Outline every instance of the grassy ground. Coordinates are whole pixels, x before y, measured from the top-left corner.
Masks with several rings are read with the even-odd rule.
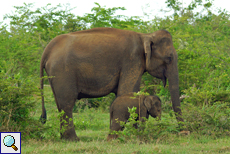
[[[125,144],[117,142],[111,142],[109,143],[102,139],[105,135],[101,135],[104,133],[100,133],[100,137],[91,141],[85,141],[82,135],[81,136],[79,131],[79,136],[82,140],[80,142],[74,143],[62,141],[44,141],[30,140],[27,142],[22,142],[22,153],[50,153],[48,154],[55,153],[91,153],[95,154],[108,153],[137,153],[135,154],[142,153],[157,153],[174,154],[172,153],[179,154],[187,154],[192,153],[190,154],[203,153],[230,153],[230,143],[229,139],[225,139],[209,140],[205,143],[201,143],[198,141],[191,138],[193,137],[176,137],[174,143],[166,144],[140,144],[129,142]],[[92,135],[90,133],[86,135]],[[98,133],[97,131],[93,133]]]
[[[92,109],[86,109],[78,113],[74,113],[74,123],[76,128],[76,132],[79,138],[80,138],[80,142],[69,142],[60,140],[59,129],[59,121],[57,117],[58,115],[57,109],[51,92],[50,87],[45,87],[45,103],[47,111],[48,116],[48,120],[45,125],[48,129],[44,131],[44,139],[40,140],[34,139],[22,140],[22,153],[45,153],[49,154],[58,153],[90,153],[96,154],[107,153],[128,153],[126,154],[134,153],[132,154],[161,153],[170,154],[177,153],[187,154],[206,153],[230,153],[230,138],[228,137],[215,138],[207,136],[198,135],[193,133],[187,136],[180,136],[176,134],[172,134],[168,135],[163,138],[159,138],[151,141],[147,143],[143,143],[138,141],[132,140],[124,142],[119,140],[108,142],[106,140],[107,135],[109,131],[109,113],[104,111]],[[39,100],[35,111],[30,115],[38,119],[41,113],[41,105]]]

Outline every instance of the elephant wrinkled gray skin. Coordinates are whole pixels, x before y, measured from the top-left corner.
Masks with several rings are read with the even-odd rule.
[[[112,92],[117,96],[131,92],[138,92],[140,89],[140,84],[143,73],[147,71],[149,73],[153,76],[162,80],[165,87],[166,81],[168,78],[173,110],[177,113],[177,120],[182,121],[184,120],[178,115],[181,115],[179,96],[179,83],[177,63],[177,54],[173,45],[172,37],[168,31],[164,30],[159,30],[155,32],[147,34],[139,33],[131,31],[111,28],[94,28],[94,29],[79,31],[60,35],[56,37],[48,44],[43,53],[40,66],[40,77],[43,78],[43,70],[44,68],[48,76],[55,76],[52,78],[48,78],[54,95],[58,110],[64,110],[65,114],[60,118],[68,121],[68,126],[61,135],[61,138],[72,140],[78,140],[74,127],[73,122],[68,120],[72,117],[72,112],[75,101],[82,98],[94,98],[104,96]],[[42,94],[42,112],[41,119],[43,123],[45,123],[46,115],[44,104],[44,99]],[[43,79],[41,79],[41,89],[43,89]],[[64,127],[65,123],[61,121],[61,128]]]
[[[110,110],[110,130],[113,131],[121,131],[124,129],[123,128],[118,122],[118,121],[122,121],[125,122],[129,119],[130,113],[128,112],[128,108],[136,107],[136,113],[138,114],[138,118],[135,120],[139,120],[142,122],[144,122],[143,116],[144,117],[148,119],[149,115],[150,115],[155,118],[158,117],[160,120],[161,116],[161,100],[156,96],[146,96],[142,95],[134,97],[133,93],[129,93],[131,94],[127,94],[117,97],[111,105]],[[108,141],[112,139],[115,139],[119,136],[115,134],[109,134],[107,138]],[[139,118],[140,116],[140,120]],[[111,122],[112,120],[112,124]]]

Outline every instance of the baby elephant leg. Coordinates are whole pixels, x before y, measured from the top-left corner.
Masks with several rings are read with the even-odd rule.
[[[112,121],[111,127],[111,131],[122,131],[122,125],[121,127],[119,123],[117,123],[117,122],[114,118]],[[114,139],[118,138],[118,135],[114,134],[109,134],[107,138],[107,141],[111,141],[109,140]]]

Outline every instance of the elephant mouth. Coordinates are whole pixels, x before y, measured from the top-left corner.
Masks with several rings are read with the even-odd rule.
[[[164,88],[165,87],[167,82],[166,71],[164,68],[163,70],[159,71],[160,70],[156,71],[150,71],[152,72],[149,71],[150,74],[155,77],[162,80],[163,84]]]
[[[167,79],[165,75],[165,69],[163,72],[163,78],[161,78],[161,79],[163,83],[164,88],[166,85]]]

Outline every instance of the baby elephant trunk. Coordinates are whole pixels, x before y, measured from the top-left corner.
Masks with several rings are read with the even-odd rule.
[[[155,110],[152,116],[150,112],[150,115],[153,117],[157,119],[155,120],[161,120],[161,109],[156,110],[158,111]]]
[[[150,96],[152,95],[145,97],[144,101],[143,103],[147,110],[148,114],[152,115],[151,116],[160,120],[161,118],[161,110],[162,112],[161,105],[161,101],[159,97],[157,96]]]
[[[158,119],[156,120],[161,120],[161,113],[156,117]]]

